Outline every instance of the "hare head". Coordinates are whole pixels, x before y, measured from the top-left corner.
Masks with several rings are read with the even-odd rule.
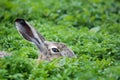
[[[39,49],[41,54],[38,59],[41,60],[49,60],[49,61],[53,59],[54,58],[63,57],[61,56],[66,57],[76,57],[73,51],[67,47],[64,43],[52,42],[46,41],[44,37],[39,33],[38,32],[38,31],[34,29],[35,28],[28,23],[28,22],[23,19],[16,19],[15,22],[16,27],[18,31],[23,37],[24,38],[29,41],[34,43],[38,48]]]

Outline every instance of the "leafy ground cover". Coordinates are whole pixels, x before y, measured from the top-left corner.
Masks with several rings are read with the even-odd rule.
[[[5,51],[13,55],[0,59],[0,80],[120,80],[120,0],[1,0],[0,3],[0,50]],[[14,24],[14,20],[19,17],[27,20],[40,32],[44,35],[47,40],[52,41],[63,42],[67,44],[75,53],[78,57],[75,59],[64,58],[62,59],[56,59],[50,62],[44,61],[38,64],[36,63],[38,55],[38,49],[33,45],[22,38],[17,31]]]

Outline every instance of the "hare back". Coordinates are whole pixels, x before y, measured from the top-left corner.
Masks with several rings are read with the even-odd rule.
[[[9,54],[3,51],[0,51],[0,58],[2,58],[8,55]]]

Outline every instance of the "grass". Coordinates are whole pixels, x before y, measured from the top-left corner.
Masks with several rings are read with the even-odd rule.
[[[11,56],[0,59],[0,80],[8,80],[6,79],[15,80],[51,80],[107,80],[119,80],[120,78],[120,36],[120,1],[118,0],[63,0],[57,1],[51,0],[30,0],[32,1],[26,0],[5,0],[0,2],[0,20],[1,24],[0,25],[0,50],[5,51],[12,54]],[[45,36],[46,39],[50,41],[63,42],[67,44],[75,53],[77,55],[77,59],[72,59],[66,58],[60,59],[56,59],[50,62],[46,61],[42,61],[42,62],[38,64],[36,63],[38,55],[38,49],[33,45],[22,38],[17,31],[14,24],[14,20],[19,17],[25,19],[31,23],[41,34]]]

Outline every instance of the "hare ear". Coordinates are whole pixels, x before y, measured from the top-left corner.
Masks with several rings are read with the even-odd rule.
[[[39,48],[42,53],[47,54],[47,49],[44,44],[45,38],[34,29],[28,22],[23,19],[17,19],[15,20],[15,24],[17,28],[17,29],[24,38],[29,41],[35,43],[38,48]]]

